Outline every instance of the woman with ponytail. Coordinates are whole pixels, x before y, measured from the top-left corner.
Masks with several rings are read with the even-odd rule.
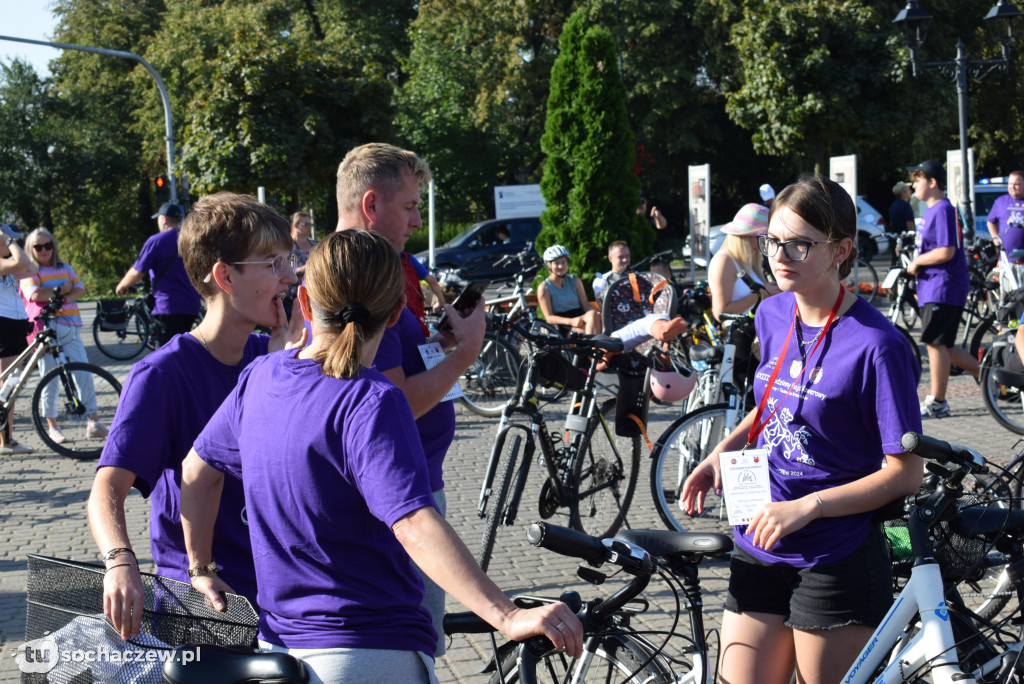
[[[519,609],[484,575],[465,546],[435,508],[425,458],[409,404],[400,390],[370,366],[387,325],[394,324],[405,305],[399,256],[383,236],[357,229],[333,233],[315,247],[307,264],[307,285],[298,289],[298,302],[313,331],[313,343],[297,354],[293,349],[259,358],[243,371],[239,383],[198,438],[183,467],[181,512],[193,583],[220,610],[226,605],[218,592],[231,590],[216,574],[217,550],[210,541],[225,472],[243,481],[259,591],[261,648],[289,652],[305,661],[313,682],[435,682],[433,656],[437,637],[428,612],[421,605],[424,590],[412,562],[450,594],[513,640],[543,634],[574,657],[582,651],[582,627],[571,611],[561,603],[530,610]]]

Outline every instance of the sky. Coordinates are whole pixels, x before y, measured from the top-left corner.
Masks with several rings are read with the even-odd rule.
[[[51,40],[57,20],[49,9],[51,5],[50,0],[0,0],[0,16],[3,20],[0,24],[0,35],[39,40]],[[0,40],[0,60],[8,64],[13,57],[28,61],[41,76],[49,75],[47,62],[59,56],[61,50],[4,40]]]

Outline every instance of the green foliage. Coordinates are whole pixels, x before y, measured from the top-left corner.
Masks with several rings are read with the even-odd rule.
[[[640,254],[649,249],[653,236],[643,219],[636,214],[640,184],[633,170],[633,142],[627,120],[626,93],[619,74],[613,40],[605,29],[591,25],[583,11],[576,11],[565,24],[559,44],[559,55],[552,70],[551,87],[545,132],[540,143],[547,158],[541,185],[547,208],[541,218],[544,227],[538,239],[538,252],[553,244],[564,244],[572,253],[570,270],[589,282],[595,272],[605,267],[608,243],[623,238]]]

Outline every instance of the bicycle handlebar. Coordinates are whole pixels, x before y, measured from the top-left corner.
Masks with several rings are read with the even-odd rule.
[[[509,320],[508,315],[501,315],[495,319],[495,327],[511,329],[537,345],[539,347],[559,347],[572,346],[578,351],[586,350],[617,353],[621,352],[625,349],[622,340],[605,335],[561,337],[554,337],[536,334],[513,321]]]
[[[901,439],[901,446],[905,451],[942,464],[951,463],[971,473],[984,473],[988,470],[984,462],[984,458],[977,452],[969,448],[957,445],[952,445],[947,442],[915,432],[906,432]]]

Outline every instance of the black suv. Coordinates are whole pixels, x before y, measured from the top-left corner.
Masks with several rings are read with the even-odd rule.
[[[495,267],[494,263],[506,255],[513,255],[523,250],[528,242],[535,242],[541,228],[540,218],[536,217],[493,219],[475,224],[454,238],[435,249],[435,264],[438,269],[458,269],[467,280],[481,279],[500,280],[510,277],[516,273],[519,267],[518,259],[506,265]],[[429,253],[425,251],[415,255],[424,264],[428,263]]]

